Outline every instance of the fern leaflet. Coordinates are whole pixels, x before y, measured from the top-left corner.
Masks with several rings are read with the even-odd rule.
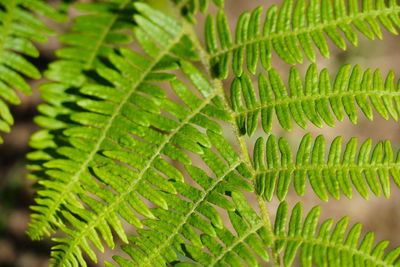
[[[262,6],[251,12],[246,12],[242,14],[237,23],[234,42],[231,36],[226,17],[223,11],[218,12],[216,20],[220,45],[218,47],[217,32],[213,18],[210,14],[206,20],[205,31],[205,37],[209,60],[215,75],[221,79],[227,78],[229,71],[229,63],[231,57],[233,72],[236,76],[241,76],[243,72],[243,66],[245,61],[249,72],[255,74],[258,61],[260,60],[263,67],[268,71],[271,67],[271,58],[273,49],[281,59],[292,65],[303,62],[303,52],[311,62],[315,62],[316,56],[313,43],[324,57],[329,57],[329,49],[325,33],[333,43],[342,49],[346,50],[346,43],[344,37],[339,33],[338,28],[342,31],[346,37],[355,47],[359,43],[356,31],[350,26],[353,25],[358,31],[369,39],[382,38],[381,25],[393,34],[397,34],[397,30],[400,26],[400,20],[399,16],[400,8],[397,0],[389,0],[387,4],[382,0],[371,0],[363,1],[362,11],[358,8],[358,0],[349,0],[346,7],[346,0],[335,0],[333,5],[331,0],[311,0],[306,7],[306,0],[298,0],[294,4],[293,0],[285,0],[279,10],[275,4],[267,10],[263,26],[261,24]]]

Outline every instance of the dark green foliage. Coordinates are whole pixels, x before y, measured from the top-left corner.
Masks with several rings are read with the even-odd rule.
[[[37,79],[41,77],[39,70],[25,57],[30,57],[34,58],[39,56],[39,52],[32,42],[46,42],[48,35],[54,33],[39,19],[38,15],[45,16],[54,20],[61,21],[66,19],[44,1],[40,0],[2,0],[0,3],[0,99],[0,131],[5,132],[10,132],[10,126],[14,124],[14,120],[7,104],[20,104],[20,100],[14,89],[26,94],[31,94],[31,88],[26,79]],[[0,144],[3,140],[0,136]]]

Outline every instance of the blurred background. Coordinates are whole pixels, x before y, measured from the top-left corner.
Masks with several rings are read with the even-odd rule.
[[[33,117],[37,114],[36,107],[40,102],[40,97],[36,89],[31,96],[21,95],[22,104],[11,108],[16,121],[11,134],[5,135],[5,143],[0,146],[0,267],[10,266],[33,267],[49,266],[48,260],[51,244],[49,240],[38,242],[30,241],[25,234],[26,227],[29,221],[29,207],[33,202],[34,192],[31,187],[32,181],[26,179],[27,172],[25,167],[26,163],[25,155],[29,150],[28,143],[29,137],[37,128],[33,123]],[[325,203],[316,198],[312,192],[307,192],[304,197],[297,197],[294,192],[290,193],[287,199],[292,207],[299,199],[304,203],[307,211],[316,204],[322,206],[322,217],[338,219],[349,214],[351,223],[360,222],[364,224],[364,232],[375,231],[377,240],[387,239],[392,241],[391,247],[400,245],[400,190],[393,185],[391,199],[387,200],[383,197],[371,197],[368,201],[355,194],[352,201],[344,197],[340,200],[335,200]],[[345,53],[331,45],[331,59],[319,58],[318,68],[328,67],[331,73],[335,73],[341,65],[348,63],[358,64],[363,68],[380,68],[384,74],[393,69],[400,79],[400,38],[385,32],[383,41],[370,41],[361,36],[358,49],[350,45]],[[293,146],[297,147],[303,135],[308,132],[312,132],[314,137],[320,134],[324,134],[328,144],[335,136],[342,135],[346,141],[353,137],[357,137],[362,141],[371,137],[375,143],[380,140],[391,139],[395,148],[400,148],[400,123],[392,121],[386,121],[377,116],[373,123],[360,116],[358,125],[353,125],[347,120],[337,123],[337,127],[319,129],[310,125],[306,131],[296,127],[290,132],[283,132],[277,124],[275,134],[279,136],[285,136]],[[251,10],[260,5],[267,7],[274,3],[278,3],[282,1],[260,0],[226,0],[226,11],[230,20],[232,28],[240,14],[246,10]],[[55,37],[50,39],[45,45],[38,44],[41,51],[41,57],[32,61],[42,70],[46,69],[48,63],[54,59],[54,51],[60,46]],[[283,77],[287,77],[289,67],[275,56],[274,65]],[[60,25],[50,24],[59,33],[65,32],[69,25]],[[278,202],[274,201],[268,205],[272,215],[276,211]],[[205,16],[199,15],[198,33],[202,36],[202,22]],[[46,80],[31,81],[33,89]],[[249,147],[253,146],[255,139],[248,139]],[[299,67],[304,70],[309,66],[307,62]],[[262,130],[254,136],[265,135]],[[229,80],[224,88],[229,88]],[[99,264],[90,266],[103,266]]]

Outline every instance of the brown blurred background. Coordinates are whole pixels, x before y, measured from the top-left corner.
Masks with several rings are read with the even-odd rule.
[[[11,108],[16,120],[11,134],[5,135],[5,143],[0,146],[0,266],[36,267],[47,266],[51,243],[48,239],[41,242],[31,242],[25,234],[29,216],[28,206],[33,203],[33,191],[31,187],[32,181],[26,180],[25,155],[29,150],[28,143],[30,134],[38,128],[31,122],[36,113],[36,106],[41,102],[36,89],[32,96],[21,95],[22,104]],[[294,192],[290,193],[287,199],[292,206],[300,199],[306,206],[306,211],[314,205],[323,205],[322,217],[338,219],[349,214],[351,223],[360,222],[364,224],[364,231],[375,231],[377,240],[387,239],[392,241],[391,247],[400,245],[400,190],[393,185],[392,196],[390,200],[380,197],[372,197],[368,200],[364,200],[355,192],[353,199],[332,200],[328,203],[324,203],[317,199],[312,192],[307,192],[304,197],[297,197]],[[318,68],[327,67],[334,73],[342,65],[347,63],[358,64],[363,68],[380,68],[385,75],[390,69],[394,70],[399,79],[400,67],[400,38],[389,34],[385,33],[384,41],[370,41],[361,36],[358,48],[350,46],[346,52],[341,51],[331,45],[331,60],[319,58]],[[311,127],[306,130],[296,128],[290,132],[283,132],[277,124],[275,134],[279,136],[285,136],[294,147],[298,145],[302,136],[307,132],[312,132],[314,137],[320,134],[324,134],[328,144],[335,136],[342,135],[345,141],[354,136],[359,137],[361,141],[371,137],[376,142],[380,140],[391,139],[395,148],[400,148],[400,123],[392,121],[385,121],[377,116],[373,123],[360,116],[359,125],[353,125],[347,120],[337,123],[337,127],[333,128],[326,127],[322,129]],[[248,0],[226,0],[226,11],[230,19],[232,28],[242,11],[251,10],[259,5],[268,6],[282,1]],[[41,58],[32,60],[41,70],[45,69],[48,63],[54,59],[53,51],[60,46],[55,38],[51,38],[48,44],[39,45],[41,52]],[[283,77],[287,77],[288,66],[280,60],[274,57],[274,66],[279,70]],[[51,25],[58,33],[67,30],[67,25]],[[272,215],[276,209],[278,202],[274,200],[269,206]],[[45,80],[31,81],[34,88]],[[255,138],[249,140],[249,147],[253,146]],[[308,66],[307,62],[299,67],[304,70]],[[261,130],[255,136],[265,135]],[[199,24],[198,31],[202,34],[202,28]],[[203,21],[204,16],[200,16],[198,20]]]

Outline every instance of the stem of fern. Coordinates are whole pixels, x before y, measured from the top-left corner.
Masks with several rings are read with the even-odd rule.
[[[212,78],[211,68],[208,62],[209,62],[210,55],[205,51],[200,42],[191,24],[190,24],[184,20],[182,20],[184,24],[184,30],[189,36],[192,41],[195,45],[197,50],[199,53],[201,62],[207,73],[207,75],[212,82],[213,86],[217,90],[217,94],[224,100],[223,103],[225,109],[228,110],[231,115],[235,114],[231,107],[229,103],[229,97],[224,89],[222,82],[216,78]],[[270,247],[274,263],[273,264],[277,266],[281,266],[280,261],[279,253],[274,249],[275,238],[271,221],[267,206],[264,199],[260,196],[256,196],[261,213],[261,217],[263,221],[265,227],[269,235],[270,240],[272,245]],[[246,141],[243,135],[240,134],[239,129],[235,121],[234,116],[231,116],[230,124],[236,138],[239,144],[241,157],[245,163],[249,168],[251,172],[253,177],[255,176],[255,171],[251,162],[250,154],[249,154]],[[253,187],[255,187],[255,179],[253,179]]]

